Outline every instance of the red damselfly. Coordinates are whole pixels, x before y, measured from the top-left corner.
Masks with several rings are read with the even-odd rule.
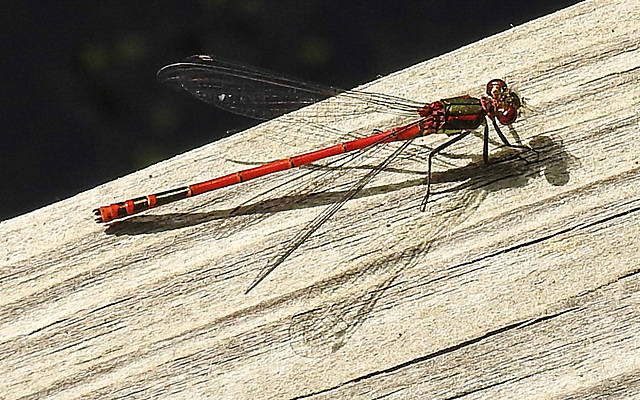
[[[396,150],[381,164],[364,177],[338,202],[327,209],[300,232],[287,252],[276,259],[251,285],[250,290],[289,255],[325,221],[333,215],[381,170],[404,150],[413,139],[436,133],[445,133],[451,138],[431,150],[428,155],[426,192],[420,208],[425,208],[430,193],[432,160],[436,154],[484,125],[483,160],[488,163],[489,121],[505,146],[529,149],[528,147],[511,145],[497,124],[510,125],[516,120],[521,103],[520,97],[508,88],[507,84],[501,79],[491,80],[486,87],[486,94],[477,99],[468,95],[444,99],[427,104],[414,102],[398,97],[356,90],[342,90],[276,74],[268,71],[231,62],[212,56],[193,56],[181,62],[163,67],[158,73],[159,80],[179,89],[183,89],[201,100],[231,112],[261,120],[271,119],[314,103],[339,95],[350,101],[361,103],[380,109],[386,109],[405,114],[412,113],[417,119],[412,123],[308,153],[282,159],[206,181],[101,207],[94,210],[97,222],[104,223],[132,215],[159,206],[280,171],[309,164],[325,158],[390,142],[405,141],[403,145]]]

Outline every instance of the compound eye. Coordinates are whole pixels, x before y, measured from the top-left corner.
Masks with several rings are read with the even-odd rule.
[[[499,79],[493,79],[487,84],[486,93],[491,97],[497,100],[501,98],[506,91],[507,93],[507,84],[503,80]]]
[[[518,113],[516,108],[512,106],[509,106],[505,108],[501,108],[497,110],[498,112],[496,116],[499,122],[503,125],[509,125],[515,122]]]

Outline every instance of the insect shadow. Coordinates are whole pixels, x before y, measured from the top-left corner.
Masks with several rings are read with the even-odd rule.
[[[387,257],[357,268],[357,272],[334,278],[309,288],[309,298],[320,297],[322,292],[333,293],[338,287],[347,294],[337,299],[296,314],[291,319],[289,329],[289,339],[291,347],[296,354],[312,358],[326,356],[336,352],[346,345],[357,330],[371,315],[390,289],[400,286],[400,277],[406,274],[422,259],[427,256],[433,243],[439,236],[451,231],[472,215],[491,191],[498,190],[505,186],[514,186],[513,182],[507,184],[502,181],[511,176],[520,184],[524,184],[533,173],[541,173],[550,184],[557,186],[566,184],[569,180],[568,166],[572,163],[571,157],[561,145],[547,137],[537,137],[531,144],[537,154],[536,163],[541,161],[540,167],[528,168],[529,162],[517,163],[511,169],[498,166],[489,169],[495,179],[489,183],[485,180],[478,182],[470,182],[465,179],[471,172],[471,168],[461,168],[456,171],[441,175],[439,182],[466,180],[464,184],[457,185],[455,191],[466,185],[468,190],[456,198],[456,204],[449,204],[431,214],[430,229],[426,229],[427,236],[421,236],[422,241]],[[371,285],[358,285],[356,281],[366,274],[379,276],[378,282]]]

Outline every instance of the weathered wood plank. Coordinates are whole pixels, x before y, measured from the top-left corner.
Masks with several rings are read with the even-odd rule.
[[[640,395],[640,64],[640,2],[590,0],[379,80],[367,89],[428,101],[466,93],[479,95],[485,82],[494,77],[508,78],[529,101],[530,108],[514,126],[523,142],[532,145],[539,154],[494,150],[494,164],[482,166],[480,140],[468,139],[437,160],[433,197],[425,214],[417,211],[424,192],[424,149],[417,146],[378,177],[250,294],[242,294],[253,278],[308,221],[341,196],[347,187],[341,181],[321,182],[331,190],[320,195],[288,193],[282,188],[257,199],[253,197],[306,171],[292,171],[157,209],[106,229],[91,222],[90,209],[112,201],[209,178],[241,168],[238,161],[267,161],[336,142],[341,132],[389,127],[402,121],[381,113],[359,119],[343,115],[328,130],[291,124],[289,119],[276,120],[166,161],[32,213],[0,223],[0,390],[0,398],[309,398],[626,398]],[[361,168],[346,168],[345,182],[376,164],[371,159]],[[432,146],[443,138],[429,137],[415,144]],[[394,149],[393,144],[378,154],[380,159]]]

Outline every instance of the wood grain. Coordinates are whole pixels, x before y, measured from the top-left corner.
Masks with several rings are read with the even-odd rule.
[[[313,235],[251,293],[243,294],[255,275],[280,252],[300,229],[348,190],[348,182],[367,171],[398,145],[389,145],[359,165],[346,164],[343,174],[322,175],[327,169],[290,171],[160,208],[106,228],[92,222],[90,210],[110,202],[207,179],[254,164],[332,144],[350,132],[365,132],[405,122],[383,112],[356,117],[343,112],[338,98],[330,118],[309,119],[330,127],[302,126],[289,117],[270,122],[155,165],[76,196],[0,224],[0,399],[208,398],[231,399],[460,398],[628,398],[640,395],[640,5],[631,0],[587,1],[380,79],[365,89],[426,101],[468,93],[478,96],[489,78],[506,77],[530,105],[514,126],[518,137],[537,151],[519,154],[493,146],[492,164],[481,163],[481,141],[471,137],[437,158],[433,196],[425,213],[417,210],[424,193],[425,148],[444,140],[438,136],[422,138]],[[302,179],[281,187],[296,175]]]

